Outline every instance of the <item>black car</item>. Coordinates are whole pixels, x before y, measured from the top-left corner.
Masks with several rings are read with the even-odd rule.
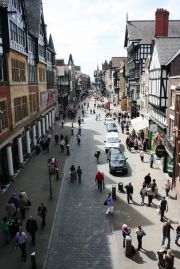
[[[119,148],[109,148],[108,154],[109,168],[109,172],[112,173],[118,173],[127,174],[128,170],[126,161],[127,159]]]
[[[115,123],[109,123],[108,125],[107,123],[106,129],[107,127],[107,132],[118,132],[118,131],[117,127]]]

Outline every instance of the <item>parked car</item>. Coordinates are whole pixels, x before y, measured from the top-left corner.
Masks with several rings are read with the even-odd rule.
[[[105,152],[107,153],[109,149],[109,148],[114,147],[114,148],[118,148],[120,147],[120,143],[119,136],[118,132],[108,132],[106,136],[106,140],[103,142],[107,143],[105,145]]]
[[[109,117],[106,117],[105,120],[104,124],[107,126],[107,125],[111,123],[115,123],[113,119],[114,118]]]
[[[117,173],[127,174],[128,170],[127,165],[126,159],[127,161],[127,159],[119,148],[109,148],[108,154],[109,170],[110,174]]]
[[[118,132],[118,131],[117,127],[115,123],[110,123],[106,125],[107,131],[108,132]]]

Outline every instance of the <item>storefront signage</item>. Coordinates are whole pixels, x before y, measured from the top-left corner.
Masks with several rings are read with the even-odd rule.
[[[157,132],[157,124],[150,124],[150,131],[153,132]]]
[[[164,146],[165,145],[160,144],[162,145],[157,145],[156,150],[156,154],[158,158],[161,158],[165,156],[166,154],[166,150]]]

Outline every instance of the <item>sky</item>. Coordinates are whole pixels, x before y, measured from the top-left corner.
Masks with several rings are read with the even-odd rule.
[[[75,66],[81,66],[81,72],[88,74],[93,81],[93,74],[98,65],[101,70],[105,60],[110,61],[112,57],[119,57],[127,55],[124,45],[125,30],[126,24],[126,19],[131,20],[154,20],[156,8],[162,8],[167,9],[170,13],[169,19],[180,19],[179,11],[180,9],[180,4],[179,0],[97,0],[43,0],[43,9],[45,22],[47,25],[47,35],[51,34],[52,36],[56,53],[56,59],[63,59],[67,65],[69,54],[72,54]]]

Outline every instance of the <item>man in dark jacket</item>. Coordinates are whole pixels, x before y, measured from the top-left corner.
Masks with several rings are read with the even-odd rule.
[[[31,236],[33,245],[34,247],[35,245],[35,234],[38,229],[37,223],[35,219],[32,218],[32,216],[29,216],[29,218],[26,223],[26,227],[27,233],[28,231]]]
[[[163,222],[164,220],[164,216],[165,210],[167,213],[168,209],[168,205],[167,201],[165,197],[164,196],[160,202],[160,205],[159,206],[161,218],[161,219],[159,220]]]
[[[125,186],[127,194],[127,199],[128,205],[130,202],[130,200],[133,201],[132,195],[133,193],[133,187],[131,183],[129,183],[129,184]]]
[[[171,224],[170,220],[166,220],[168,221],[163,225],[163,236],[162,245],[161,243],[162,247],[165,243],[166,237],[168,240],[167,247],[169,250],[170,246],[170,240],[171,242],[170,237],[170,232],[171,228],[173,231],[174,229],[171,225]]]
[[[144,178],[144,183],[145,181],[146,186],[149,186],[151,182],[151,177],[149,172]]]

